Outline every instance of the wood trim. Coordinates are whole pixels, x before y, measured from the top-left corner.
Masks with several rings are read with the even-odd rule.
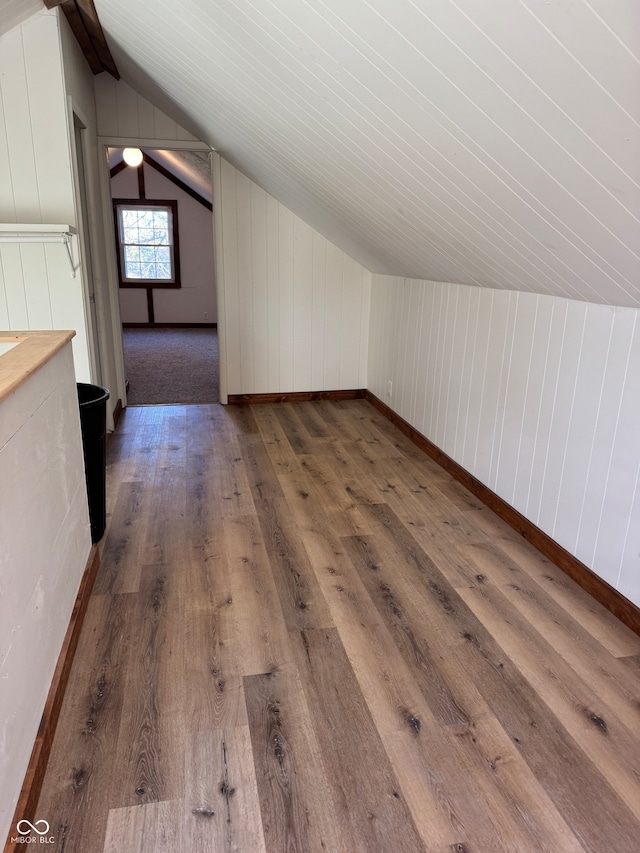
[[[76,4],[73,0],[66,2],[62,2],[61,7],[70,26],[70,28],[94,76],[100,73],[104,70],[99,56],[90,34],[87,29],[84,18]]]
[[[122,171],[127,168],[127,163],[123,160],[122,160],[110,169],[110,178],[112,178],[119,174]]]
[[[26,819],[32,822],[37,819],[36,811],[51,749],[72,665],[89,600],[100,562],[98,546],[93,544],[78,591],[69,623],[58,659],[20,794],[11,824],[5,847],[5,853],[14,853],[18,848],[22,849],[23,845],[9,843],[11,836],[15,834],[15,827],[19,820]]]
[[[84,27],[90,38],[94,49],[98,56],[101,64],[101,69],[106,71],[117,80],[121,78],[107,43],[93,0],[75,0],[75,4],[83,21]]]
[[[183,140],[150,138],[147,136],[136,136],[134,143],[131,137],[120,136],[115,134],[97,134],[98,144],[113,148],[124,148],[129,147],[133,144],[140,149],[164,149],[185,151],[200,151],[206,153],[210,153],[215,150],[209,145],[194,137],[190,139]]]
[[[178,328],[217,328],[217,323],[196,323],[186,322],[182,323],[178,322],[161,322],[147,323],[123,322],[122,324],[123,328]]]
[[[117,427],[119,421],[123,411],[122,399],[118,398],[115,406],[113,412],[114,432]]]
[[[144,159],[137,168],[137,175],[138,193],[139,199],[144,200],[146,199],[146,193],[144,173]]]
[[[107,43],[94,5],[93,0],[44,0],[45,6],[50,9],[60,5],[68,21],[71,29],[94,75],[107,71],[118,81],[120,76]]]
[[[75,331],[47,331],[37,332],[16,330],[1,335],[1,341],[18,344],[4,354],[0,362],[0,403],[8,397],[68,344],[75,335]]]
[[[511,527],[635,633],[640,635],[640,609],[549,536],[436,446],[367,389],[363,396],[418,447],[441,466]]]
[[[148,287],[146,293],[147,300],[148,320],[148,325],[154,325],[155,323],[154,303],[153,294],[153,289],[150,287]]]
[[[287,402],[332,401],[363,399],[367,393],[363,388],[355,390],[337,390],[331,391],[297,392],[276,393],[228,395],[228,403],[232,405],[245,404],[255,404]]]
[[[180,189],[201,204],[211,212],[213,211],[213,205],[196,191],[167,169],[146,152],[143,152],[143,161],[149,165],[170,181]]]
[[[114,222],[114,234],[119,285],[120,288],[142,289],[146,288],[157,289],[179,289],[181,284],[180,249],[178,217],[178,201],[174,199],[113,198],[112,203]],[[123,268],[118,211],[118,206],[129,207],[167,207],[172,210],[173,254],[174,280],[170,282],[163,280],[138,280],[124,281],[123,276]],[[142,164],[138,171],[138,177],[141,173]],[[154,321],[150,315],[150,322]]]

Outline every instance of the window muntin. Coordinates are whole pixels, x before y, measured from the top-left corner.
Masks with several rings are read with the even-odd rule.
[[[120,278],[120,285],[124,287],[180,287],[177,236],[177,205],[176,201],[114,200],[114,208]]]

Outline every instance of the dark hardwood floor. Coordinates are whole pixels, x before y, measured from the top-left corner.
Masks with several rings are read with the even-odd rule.
[[[520,853],[634,853],[640,846],[640,640],[419,451],[364,400],[234,407],[208,406],[128,408],[109,446],[107,534],[36,817],[49,821],[57,850],[69,853],[184,851],[375,853],[516,851]]]

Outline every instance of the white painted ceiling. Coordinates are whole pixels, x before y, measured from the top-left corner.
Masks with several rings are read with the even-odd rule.
[[[545,293],[624,306],[640,306],[640,3],[632,0],[273,0],[94,0],[123,79],[163,109],[171,102],[189,128],[275,197],[374,272]]]
[[[14,27],[26,20],[33,14],[42,9],[42,0],[0,0],[0,35],[4,34]]]
[[[210,156],[207,152],[186,150],[167,150],[143,148],[143,152],[151,157],[158,163],[193,190],[203,199],[212,205],[212,182]],[[108,148],[109,164],[111,169],[123,160],[123,148]]]

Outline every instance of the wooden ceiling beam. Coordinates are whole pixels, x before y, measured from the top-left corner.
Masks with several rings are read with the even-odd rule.
[[[90,34],[88,33],[83,20],[73,0],[66,0],[61,5],[64,14],[92,72],[95,76],[104,70],[102,64],[93,44]]]
[[[84,24],[85,28],[91,39],[93,47],[99,58],[103,69],[109,73],[117,80],[120,76],[105,38],[104,33],[97,14],[93,0],[75,0],[75,5],[79,12]]]
[[[212,203],[202,196],[198,191],[194,189],[166,168],[154,158],[143,151],[143,161],[153,168],[179,188],[210,211],[213,211]]]
[[[94,5],[93,0],[43,0],[45,6],[50,9],[60,6],[64,13],[90,67],[94,75],[107,71],[116,79],[121,79],[107,43]]]

